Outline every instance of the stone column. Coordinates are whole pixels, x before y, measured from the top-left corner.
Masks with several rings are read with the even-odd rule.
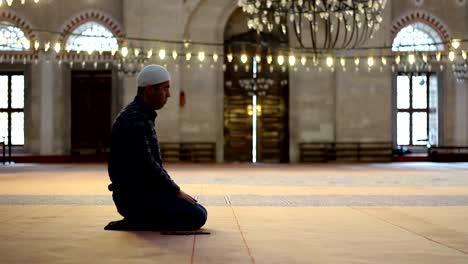
[[[41,155],[53,155],[54,131],[54,105],[53,82],[54,78],[53,69],[52,63],[48,60],[45,59],[46,55],[44,56],[41,55],[41,59],[39,61],[37,66],[39,69],[38,88],[40,91],[40,152]]]
[[[454,131],[454,141],[455,145],[462,146],[468,146],[468,81],[461,82],[456,80],[455,85],[455,95],[456,93],[455,101],[456,107]]]

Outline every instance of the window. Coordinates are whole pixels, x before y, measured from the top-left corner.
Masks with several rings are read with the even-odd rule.
[[[393,42],[392,51],[399,51],[403,52],[414,51],[432,51],[443,50],[444,48],[442,41],[438,33],[430,26],[420,22],[418,22],[409,25],[399,31]]]
[[[433,111],[431,106],[433,101],[437,98],[437,94],[431,94],[434,89],[430,89],[430,85],[435,85],[433,78],[434,74],[428,73],[421,74],[413,73],[399,73],[397,77],[397,144],[415,146],[419,145],[424,146],[433,141],[429,139],[429,124],[434,124],[435,121],[432,115]]]
[[[30,43],[22,30],[14,25],[4,21],[0,21],[0,50],[5,51],[19,51],[28,50],[30,47]]]
[[[438,85],[436,73],[424,72],[407,72],[397,74],[396,87],[396,137],[398,145],[415,146],[421,146],[438,145],[438,128],[439,124],[438,105]],[[401,29],[395,38],[392,45],[392,50],[402,52],[430,52],[442,50],[444,49],[441,38],[437,32],[430,26],[420,22],[416,22]]]
[[[118,41],[109,30],[100,24],[95,22],[88,22],[81,25],[73,31],[72,35],[70,35],[67,41],[67,46],[70,50],[81,51],[107,51],[118,50]]]
[[[0,140],[9,145],[11,140],[11,145],[24,145],[24,74],[13,73],[3,74],[0,73]]]

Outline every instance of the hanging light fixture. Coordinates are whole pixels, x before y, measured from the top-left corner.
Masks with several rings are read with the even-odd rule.
[[[268,0],[264,1],[258,0],[239,0],[238,4],[242,7],[243,11],[249,15],[247,26],[259,32],[279,30],[286,35],[288,28],[293,30],[298,42],[302,48],[308,48],[313,50],[324,49],[340,49],[356,47],[365,43],[373,34],[379,28],[382,21],[382,12],[387,0]]]
[[[165,49],[160,49],[158,53],[158,57],[162,60],[164,60],[166,56],[166,52]]]
[[[198,53],[198,58],[200,62],[203,62],[205,58],[205,52],[201,51]]]
[[[288,59],[289,64],[290,66],[294,66],[296,62],[296,60],[295,56],[291,54]]]
[[[371,67],[374,65],[374,60],[372,56],[371,55],[368,59],[368,66]]]
[[[346,59],[342,57],[340,60],[340,63],[343,68],[347,67],[346,66]]]
[[[244,65],[248,60],[248,58],[246,54],[244,53],[243,52],[240,58],[241,61]]]
[[[307,58],[304,56],[301,57],[301,62],[302,66],[305,66],[307,62]]]
[[[387,58],[383,56],[382,55],[381,62],[382,60],[382,65],[385,66],[387,65]]]
[[[282,66],[284,62],[284,56],[280,54],[279,54],[277,58],[277,61],[280,66]]]
[[[327,66],[331,68],[334,64],[334,62],[333,57],[329,56],[326,58],[326,62]]]
[[[121,54],[123,57],[124,59],[128,54],[128,49],[125,45],[123,48],[122,46],[121,53]]]
[[[270,64],[272,63],[273,59],[272,55],[270,54],[268,54],[267,57],[267,63]]]

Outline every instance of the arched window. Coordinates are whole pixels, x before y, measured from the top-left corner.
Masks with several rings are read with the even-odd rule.
[[[396,137],[398,145],[409,146],[429,146],[438,144],[438,105],[437,78],[434,72],[419,71],[413,72],[411,71],[399,72],[397,76],[396,103],[397,114],[396,117]],[[444,45],[439,33],[430,26],[420,22],[415,22],[401,29],[396,36],[393,42],[392,49],[395,52],[431,52],[444,50]]]
[[[25,34],[20,28],[10,23],[1,20],[0,25],[0,50],[5,51],[19,51],[28,50],[30,47],[30,43]]]
[[[392,47],[392,51],[400,51],[404,52],[409,51],[436,51],[444,49],[443,41],[437,32],[430,26],[420,22],[416,22],[405,27],[399,31],[393,42]]]
[[[69,37],[67,41],[67,46],[70,50],[91,51],[107,51],[118,50],[118,42],[112,33],[112,32],[100,24],[95,22],[88,22],[81,25],[75,29]]]

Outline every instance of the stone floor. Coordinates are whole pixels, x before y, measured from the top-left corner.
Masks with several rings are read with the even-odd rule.
[[[0,263],[278,263],[468,263],[468,163],[387,163],[383,164],[338,164],[288,165],[243,164],[233,165],[168,165],[167,168],[176,182],[187,192],[195,196],[210,211],[206,228],[212,235],[170,236],[154,232],[123,232],[102,230],[105,224],[120,217],[114,208],[110,194],[107,190],[108,178],[105,164],[62,164],[56,165],[18,164],[10,166],[0,166]]]

